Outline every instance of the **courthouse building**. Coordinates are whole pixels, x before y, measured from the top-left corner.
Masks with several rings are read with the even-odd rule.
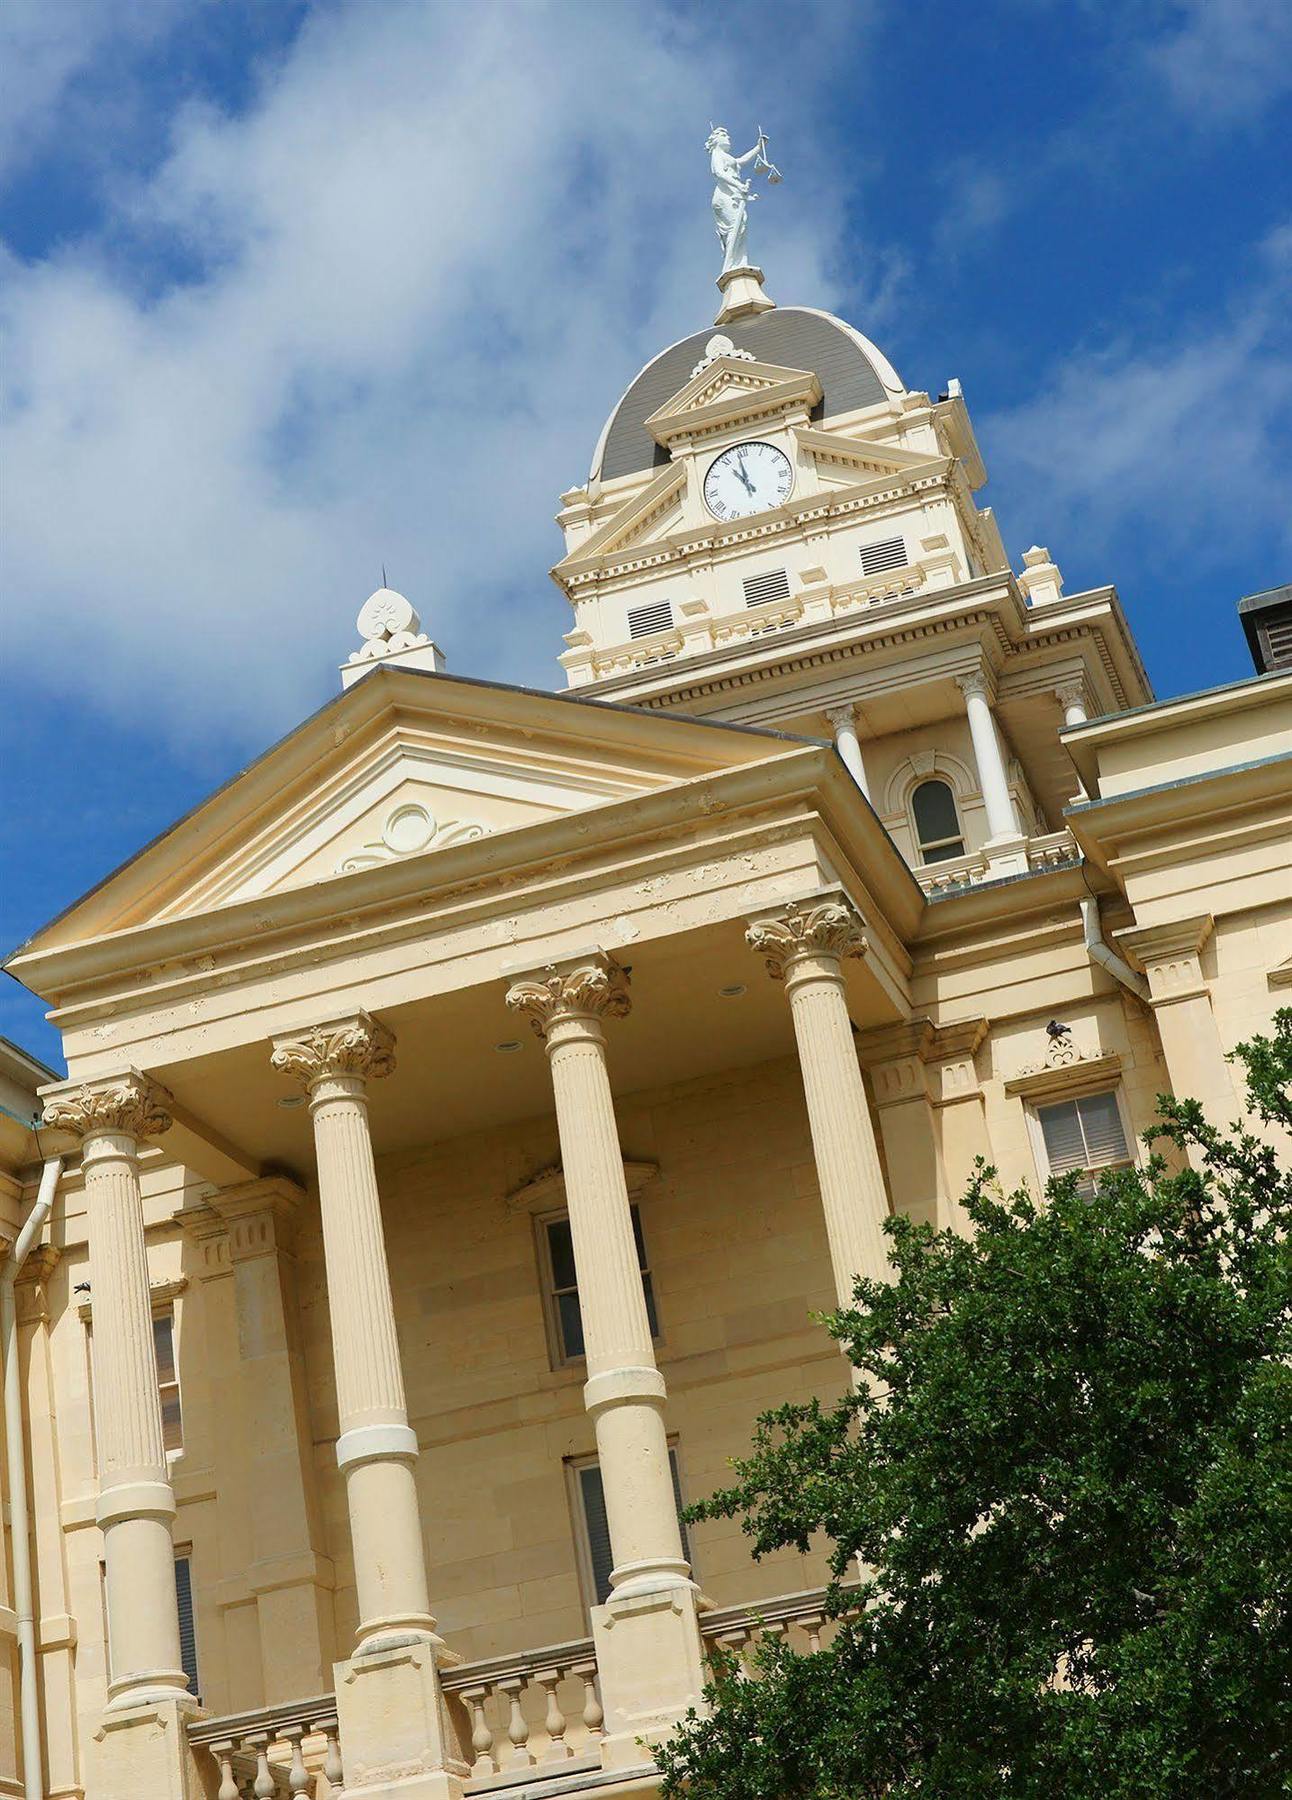
[[[1135,1161],[1160,1091],[1196,1096],[1223,1123],[1241,1103],[1229,1050],[1268,1023],[1292,987],[1292,590],[1243,603],[1258,674],[1220,689],[1156,700],[1113,587],[1069,594],[1047,550],[1027,549],[1016,571],[978,491],[987,477],[960,384],[924,393],[853,326],[811,307],[774,307],[753,271],[725,281],[719,319],[650,360],[611,411],[585,480],[561,496],[564,692],[519,689],[450,671],[407,600],[383,588],[367,602],[337,690],[313,716],[30,940],[7,965],[52,1008],[70,1079],[4,1055],[4,1234],[46,1203],[0,1284],[5,1325],[8,1546],[0,1613],[0,1793],[124,1800],[651,1793],[651,1747],[700,1696],[708,1647],[775,1630],[803,1649],[821,1641],[824,1561],[783,1552],[755,1564],[735,1523],[680,1527],[678,1506],[719,1486],[763,1407],[843,1390],[849,1371],[813,1316],[884,1265],[883,1219],[894,1210],[957,1232],[974,1159],[988,1158],[1008,1186]],[[1217,637],[1240,623],[1218,600]]]

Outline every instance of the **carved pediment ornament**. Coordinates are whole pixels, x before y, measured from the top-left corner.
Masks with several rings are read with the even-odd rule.
[[[506,1006],[528,1017],[536,1034],[542,1038],[552,1024],[569,1017],[621,1018],[631,1011],[628,970],[606,955],[569,967],[551,965],[515,980],[507,991]]]
[[[87,1083],[50,1095],[44,1103],[44,1120],[51,1129],[66,1131],[82,1141],[98,1135],[120,1134],[137,1140],[161,1136],[173,1123],[168,1107],[171,1097],[164,1088],[135,1071],[103,1082]]]
[[[768,974],[776,981],[783,981],[796,963],[819,956],[839,958],[864,956],[868,946],[860,915],[847,899],[834,897],[818,902],[793,902],[779,915],[753,921],[746,930],[746,942],[755,953],[763,956]]]
[[[449,820],[440,822],[427,807],[417,802],[404,802],[393,808],[384,820],[379,837],[344,855],[336,865],[336,874],[347,874],[374,867],[434,848],[446,848],[478,840],[487,834],[489,828],[481,822]]]
[[[385,1025],[364,1012],[347,1019],[328,1023],[275,1040],[270,1065],[277,1071],[287,1075],[309,1091],[320,1081],[345,1075],[377,1080],[392,1073],[395,1067],[394,1035]]]

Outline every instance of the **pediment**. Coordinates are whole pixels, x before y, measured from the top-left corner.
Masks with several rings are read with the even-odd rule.
[[[378,668],[363,677],[31,939],[16,958],[144,926],[179,921],[321,883],[338,883],[338,906],[344,907],[345,882],[371,883],[384,865],[460,853],[497,836],[649,793],[768,754],[763,734],[644,714],[558,695],[395,668]]]
[[[756,361],[733,354],[706,361],[683,387],[646,419],[645,426],[664,447],[700,429],[715,429],[747,417],[765,418],[793,410],[807,411],[823,397],[819,378],[810,371]]]
[[[591,558],[619,551],[666,532],[680,517],[687,472],[682,465],[671,464],[666,466],[630,501],[621,508],[572,554],[556,565],[555,574],[571,566],[581,565]]]
[[[796,441],[815,459],[823,474],[853,481],[867,477],[887,477],[946,465],[950,459],[883,442],[851,438],[815,427],[802,427],[795,430]]]

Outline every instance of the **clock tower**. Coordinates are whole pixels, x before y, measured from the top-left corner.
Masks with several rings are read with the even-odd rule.
[[[1112,588],[1068,596],[1048,551],[1033,546],[1013,573],[992,512],[976,501],[987,475],[958,380],[936,396],[907,385],[881,350],[851,323],[809,306],[773,306],[755,267],[721,275],[719,320],[661,351],[637,374],[605,422],[586,482],[561,496],[565,554],[552,572],[573,608],[562,661],[568,685],[599,698],[829,737],[927,890],[937,891],[1022,872],[1075,852],[1060,817],[1078,784],[1057,732],[1082,718],[1144,703],[1152,694]]]

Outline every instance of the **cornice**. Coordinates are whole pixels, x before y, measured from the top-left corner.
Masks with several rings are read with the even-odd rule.
[[[1079,1096],[1108,1086],[1117,1079],[1121,1069],[1122,1058],[1118,1052],[1106,1052],[1097,1049],[1087,1054],[1076,1052],[1069,1061],[1025,1070],[1004,1081],[1003,1088],[1007,1095],[1024,1099],[1034,1104]]]
[[[538,1171],[518,1187],[508,1192],[504,1198],[508,1211],[536,1213],[563,1208],[566,1200],[565,1180],[563,1166],[559,1162]],[[652,1161],[623,1159],[625,1181],[630,1197],[635,1197],[659,1175],[659,1164]]]
[[[188,1276],[182,1274],[174,1277],[153,1279],[149,1281],[149,1299],[151,1308],[155,1311],[169,1304],[186,1290],[189,1284]],[[93,1311],[93,1300],[92,1295],[80,1301],[77,1306],[78,1317],[86,1324],[92,1323]]]

